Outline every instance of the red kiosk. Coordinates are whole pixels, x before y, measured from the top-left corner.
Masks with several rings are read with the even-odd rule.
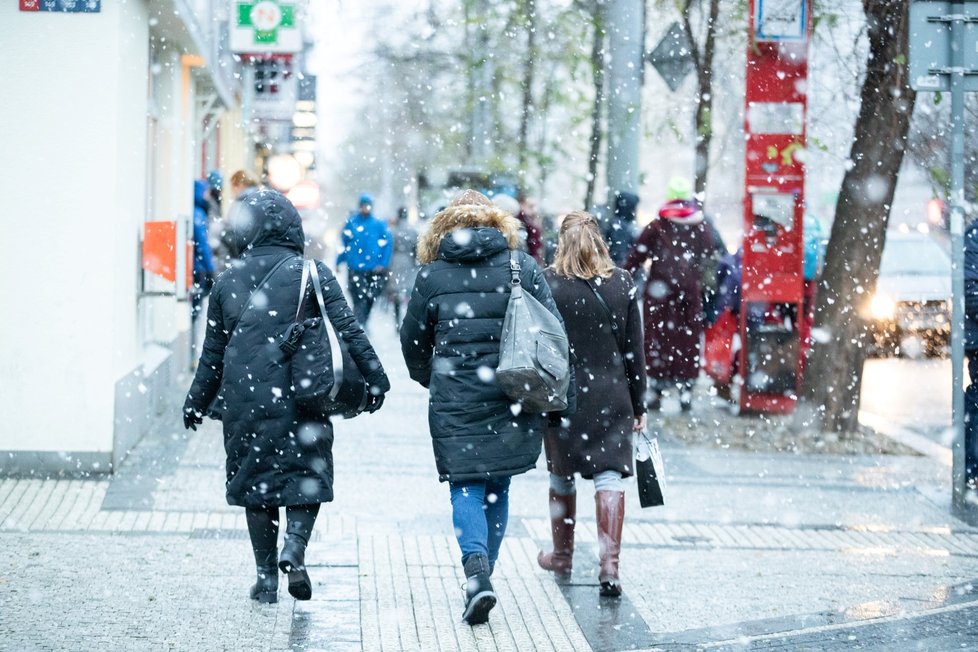
[[[738,362],[743,380],[740,396],[740,411],[758,413],[787,413],[794,408],[801,377],[801,348],[808,334],[803,331],[804,290],[803,277],[804,156],[806,141],[808,50],[811,19],[810,0],[750,0],[750,21],[746,71],[745,124],[746,132],[743,263],[739,330],[742,344]]]

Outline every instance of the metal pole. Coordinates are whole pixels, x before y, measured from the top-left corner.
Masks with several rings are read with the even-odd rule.
[[[950,229],[952,253],[952,316],[951,348],[952,368],[952,415],[954,434],[953,457],[953,499],[955,507],[966,508],[967,479],[966,474],[967,452],[972,444],[966,440],[964,414],[963,371],[964,349],[964,259],[963,233],[964,229],[964,90],[963,86],[964,58],[964,4],[959,0],[952,5],[953,21],[951,25],[951,70],[950,80],[952,132],[951,136],[950,163],[951,176],[950,193],[951,210],[950,219]]]
[[[487,0],[477,0],[473,3],[475,15],[471,17],[469,28],[475,30],[473,47],[474,59],[470,74],[470,84],[472,91],[472,99],[470,165],[484,167],[488,165],[491,152],[491,143],[490,110],[493,102],[492,91],[493,66],[489,51],[489,34],[486,26],[489,10]]]
[[[639,192],[639,156],[641,100],[641,75],[643,63],[642,22],[642,0],[609,0],[607,7],[607,22],[609,33],[609,59],[607,72],[608,88],[608,136],[607,181],[611,195],[618,191]]]

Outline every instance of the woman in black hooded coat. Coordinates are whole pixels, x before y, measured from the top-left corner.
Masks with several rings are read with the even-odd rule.
[[[184,406],[184,426],[195,429],[205,413],[220,417],[223,423],[227,473],[226,496],[229,504],[245,507],[259,578],[250,595],[261,602],[277,602],[278,568],[289,574],[289,592],[298,599],[309,599],[312,589],[304,567],[304,553],[321,503],[333,500],[332,426],[329,422],[299,423],[294,400],[290,366],[279,348],[277,339],[292,325],[299,307],[299,289],[302,277],[304,242],[301,218],[288,199],[276,191],[262,190],[248,196],[251,223],[239,225],[240,237],[249,243],[244,255],[218,277],[210,296],[206,335],[196,374]],[[378,410],[390,385],[381,363],[351,311],[335,278],[326,266],[316,260],[329,320],[348,346],[351,355],[372,390],[368,411]],[[286,539],[279,562],[277,546],[279,507],[287,507]],[[310,291],[304,304],[306,318],[318,317],[319,308]]]

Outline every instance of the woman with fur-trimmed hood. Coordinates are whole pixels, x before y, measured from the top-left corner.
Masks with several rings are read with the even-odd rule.
[[[477,191],[467,190],[433,218],[429,229],[418,239],[417,260],[422,264],[400,333],[402,350],[411,378],[430,390],[429,423],[439,480],[449,482],[455,527],[467,580],[464,620],[470,624],[485,623],[496,599],[489,580],[507,526],[510,477],[534,468],[539,457],[545,420],[541,414],[525,412],[502,392],[495,379],[503,322],[509,300],[510,274],[510,250],[518,249],[520,224]],[[528,254],[519,252],[522,286],[560,319],[549,288],[538,265]]]

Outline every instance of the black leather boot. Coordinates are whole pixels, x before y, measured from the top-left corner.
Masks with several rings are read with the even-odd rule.
[[[285,539],[280,557],[279,566],[282,572],[288,574],[288,591],[296,600],[310,600],[312,593],[311,582],[305,567],[304,556],[310,534],[300,523],[288,522]]]
[[[250,591],[250,597],[260,603],[271,604],[277,602],[278,582],[277,549],[272,549],[268,551],[254,551],[256,561],[257,581]]]
[[[470,625],[487,623],[490,610],[495,606],[497,599],[490,580],[491,570],[487,555],[473,554],[464,563],[464,571],[467,579],[465,587],[466,598],[465,609],[462,616],[464,621]]]

